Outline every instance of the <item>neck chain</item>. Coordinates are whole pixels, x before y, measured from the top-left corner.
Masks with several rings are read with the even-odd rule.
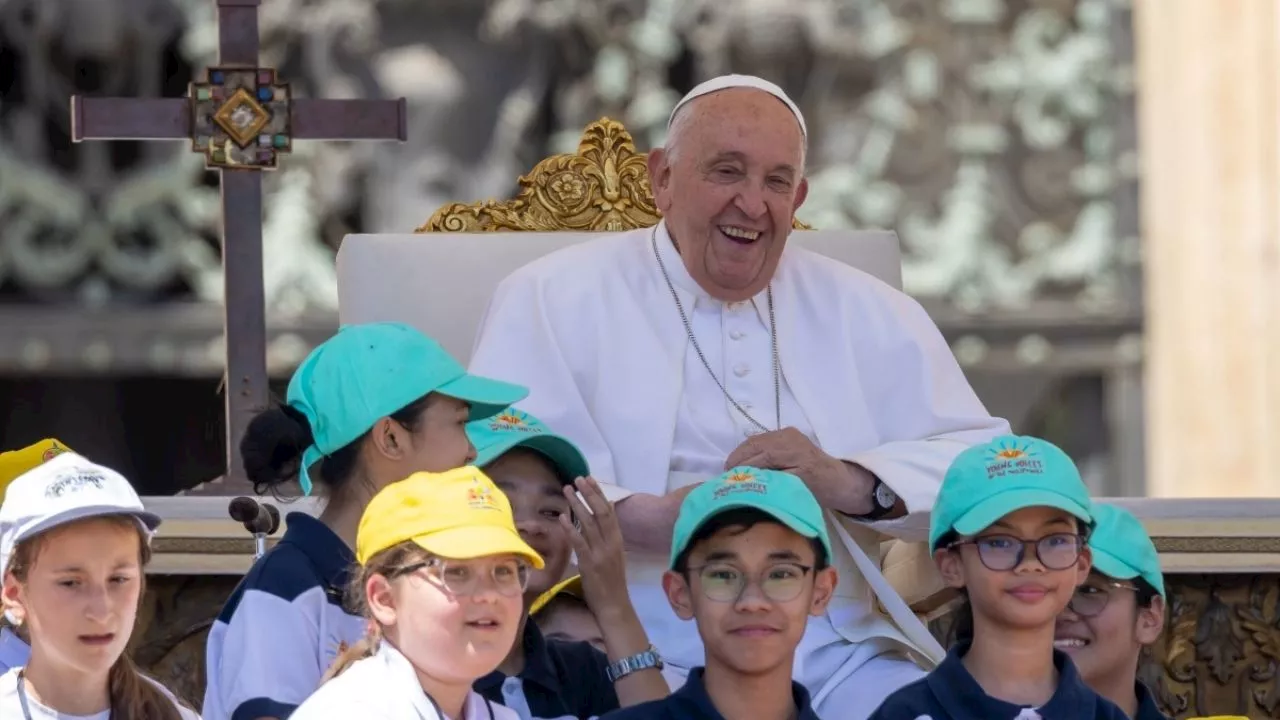
[[[690,342],[702,364],[728,401],[743,417],[755,427],[756,431],[748,434],[768,433],[770,429],[758,421],[744,409],[742,405],[731,396],[708,362],[696,338],[689,320],[659,252],[657,241],[657,225],[651,233],[651,244],[657,262],[675,303]],[[781,429],[782,425],[780,415],[780,368],[775,316],[771,283],[766,290],[772,353],[775,405],[775,419],[776,429]]]

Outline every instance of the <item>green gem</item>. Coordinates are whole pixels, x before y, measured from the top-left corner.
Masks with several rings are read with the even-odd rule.
[[[198,100],[209,100],[211,96],[210,90],[207,88],[197,88],[196,92],[196,96]]]
[[[275,148],[283,148],[288,146],[289,142],[289,138],[288,135],[278,134],[273,136],[272,143]]]
[[[220,149],[215,149],[212,153],[212,160],[216,163],[221,163],[225,162],[225,152]]]

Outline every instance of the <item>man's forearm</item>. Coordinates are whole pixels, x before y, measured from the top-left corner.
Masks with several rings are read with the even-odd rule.
[[[621,529],[626,550],[630,552],[664,553],[670,550],[674,525],[684,498],[696,485],[691,485],[662,496],[643,494],[634,494],[620,500],[615,505],[615,513]]]

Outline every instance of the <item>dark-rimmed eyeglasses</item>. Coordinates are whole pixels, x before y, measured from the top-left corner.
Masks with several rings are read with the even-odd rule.
[[[1138,593],[1138,587],[1119,582],[1111,581],[1100,582],[1092,581],[1077,587],[1068,605],[1072,612],[1082,617],[1094,617],[1103,612],[1115,590]]]
[[[528,586],[530,575],[529,565],[522,560],[511,558],[494,561],[490,564],[486,573],[482,564],[476,561],[432,558],[399,568],[387,576],[391,579],[425,570],[427,577],[455,596],[472,596],[482,591],[487,574],[489,583],[503,596],[514,597],[523,595]]]
[[[764,597],[773,602],[784,603],[796,599],[804,590],[807,576],[813,567],[791,563],[782,563],[771,566],[758,574],[749,574],[731,565],[720,563],[711,563],[689,569],[689,573],[697,574],[703,595],[712,602],[738,602],[749,584],[757,585]]]
[[[1084,539],[1077,533],[1056,533],[1033,540],[1028,540],[1010,535],[989,535],[953,542],[946,547],[950,549],[965,545],[976,546],[981,563],[988,569],[994,571],[1010,571],[1020,566],[1027,557],[1029,547],[1041,565],[1048,570],[1065,570],[1077,563],[1081,554]]]

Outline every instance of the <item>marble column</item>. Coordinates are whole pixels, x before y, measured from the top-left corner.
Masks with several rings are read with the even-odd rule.
[[[1280,4],[1273,0],[1133,0],[1137,58],[1147,341],[1148,494],[1167,497],[1218,496],[1280,496]]]

